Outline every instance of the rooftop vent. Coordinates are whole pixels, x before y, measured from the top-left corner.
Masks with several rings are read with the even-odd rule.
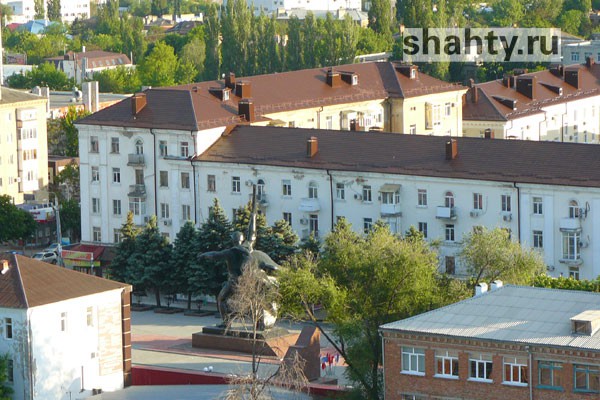
[[[354,86],[358,84],[358,76],[356,73],[350,72],[341,72],[341,79],[348,84]]]
[[[252,100],[248,99],[244,99],[239,101],[238,106],[238,115],[243,116],[246,122],[253,122],[255,119],[255,108],[253,103]]]
[[[541,85],[555,93],[560,96],[563,94],[563,88],[559,86],[540,82]]]
[[[564,70],[564,81],[568,84],[576,88],[577,89],[581,88],[581,74],[579,73],[579,69],[571,69],[567,70]]]
[[[237,97],[244,98],[248,98],[252,96],[251,93],[251,86],[250,82],[245,82],[241,81],[235,83],[235,94]]]
[[[549,69],[549,70],[554,76],[561,77],[563,76],[563,66],[561,65],[551,65]]]
[[[571,330],[573,334],[585,335],[590,336],[594,335],[600,328],[600,310],[587,310],[569,319],[571,322]]]
[[[467,92],[470,98],[471,102],[476,103],[478,102],[479,92],[477,86],[475,86],[475,83],[473,79],[469,79],[468,86],[469,88]]]
[[[311,158],[317,154],[318,150],[318,141],[317,137],[312,136],[314,137],[310,137],[307,141],[307,157]]]
[[[221,101],[225,101],[229,100],[231,90],[227,87],[222,88],[216,87],[211,87],[213,88],[209,88],[209,93],[216,97]]]
[[[418,67],[414,65],[410,64],[398,64],[397,63],[396,68],[397,71],[411,79],[417,79],[418,77]]]
[[[456,140],[454,139],[449,140],[451,141],[446,142],[446,160],[453,160],[457,158],[458,154],[458,145]]]
[[[140,113],[147,104],[147,100],[146,95],[145,93],[137,93],[131,97],[132,107],[132,114],[135,116]]]
[[[504,97],[500,96],[492,96],[493,99],[497,101],[501,104],[513,110],[517,110],[516,109],[517,100]]]
[[[0,272],[2,275],[6,274],[9,270],[9,265],[8,260],[2,260],[2,268]]]
[[[336,88],[341,86],[341,78],[340,74],[334,71],[332,67],[327,71],[327,75],[326,80],[327,84],[333,88]]]
[[[226,74],[225,79],[225,86],[231,89],[234,89],[235,87],[235,80],[236,82],[235,74],[232,72],[230,72]]]
[[[536,76],[519,76],[516,80],[516,91],[521,94],[533,100],[536,98],[537,80]]]
[[[488,290],[488,285],[482,281],[475,286],[475,296],[478,296],[483,294],[487,292]]]

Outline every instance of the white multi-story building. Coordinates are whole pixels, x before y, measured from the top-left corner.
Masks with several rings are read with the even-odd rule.
[[[254,5],[255,9],[259,10],[262,9],[268,12],[276,11],[279,9],[291,10],[292,9],[304,9],[316,11],[320,10],[335,11],[341,9],[356,9],[361,10],[361,0],[321,0],[317,1],[305,0],[256,0],[248,3]]]
[[[430,240],[440,240],[440,262],[446,272],[461,275],[466,272],[456,256],[464,234],[479,226],[507,228],[515,239],[540,251],[551,274],[593,279],[600,274],[600,175],[596,172],[597,150],[594,146],[570,144],[460,138],[449,143],[447,138],[409,135],[301,130],[294,132],[280,128],[239,126],[214,144],[195,161],[199,221],[206,217],[213,198],[217,198],[231,218],[234,209],[248,203],[253,184],[257,185],[261,209],[269,224],[284,218],[303,238],[312,233],[321,236],[330,231],[338,218],[345,217],[358,232],[366,231],[378,220],[383,219],[395,233],[403,233],[413,225]]]
[[[69,52],[63,56],[48,58],[44,60],[54,64],[57,70],[64,72],[68,77],[73,79],[80,84],[85,81],[93,78],[94,73],[109,69],[114,69],[121,67],[132,68],[133,65],[129,57],[123,54],[99,50],[85,51],[85,46],[82,52]]]
[[[463,135],[473,137],[490,137],[494,138],[569,142],[600,144],[600,65],[594,63],[593,59],[588,59],[586,65],[554,66],[547,70],[530,73],[516,70],[516,75],[507,76],[500,80],[471,85],[463,109]]]
[[[114,391],[122,388],[130,383],[131,365],[130,313],[129,307],[131,286],[99,278],[17,255],[4,256],[0,260],[0,329],[0,353],[9,356],[8,381],[14,391],[13,398],[29,400],[40,399],[55,399],[64,400],[89,397],[100,391]]]
[[[169,88],[151,89],[78,121],[80,154],[82,241],[112,244],[117,241],[128,210],[133,211],[136,224],[142,225],[153,215],[158,215],[162,231],[172,239],[186,220],[201,222],[199,202],[193,157],[206,151],[225,131],[241,122],[257,125],[354,130],[365,133],[371,130],[457,136],[461,131],[461,97],[467,88],[449,84],[420,73],[413,66],[382,62],[340,66],[333,70],[322,68],[251,77],[236,81],[234,74],[227,75],[224,81],[214,81]]]
[[[72,22],[77,18],[81,19],[90,18],[90,0],[61,0],[61,17],[63,22]],[[35,19],[35,0],[0,0],[0,4],[6,5],[12,8],[13,14],[11,17],[11,22],[24,23]],[[47,10],[47,6],[46,2],[43,2],[45,10]]]

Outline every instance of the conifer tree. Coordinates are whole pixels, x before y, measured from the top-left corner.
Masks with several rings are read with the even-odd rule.
[[[173,272],[169,279],[172,283],[171,288],[176,290],[179,293],[187,293],[187,308],[191,310],[191,304],[192,292],[190,288],[189,280],[192,275],[197,262],[198,250],[197,251],[198,237],[198,232],[194,225],[191,221],[187,221],[182,227],[176,236],[171,260],[172,264],[171,269]]]

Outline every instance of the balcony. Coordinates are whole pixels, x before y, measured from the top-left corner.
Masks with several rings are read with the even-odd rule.
[[[257,206],[264,208],[268,207],[269,205],[268,196],[265,194],[257,194],[256,198],[257,204]],[[252,201],[252,194],[250,194],[249,197],[249,201]]]
[[[387,216],[401,216],[402,214],[400,204],[381,204],[380,209],[380,213],[382,217]]]
[[[455,220],[457,215],[456,214],[456,208],[454,207],[450,207],[438,206],[437,209],[436,214],[436,218],[440,219],[444,219]]]
[[[130,166],[144,166],[145,164],[144,154],[128,154],[128,161],[127,165]]]
[[[128,197],[146,197],[146,189],[145,184],[136,184],[134,185],[129,185],[129,190]]]
[[[308,212],[316,212],[320,211],[320,204],[317,198],[302,198],[300,202],[299,211]]]
[[[559,222],[559,228],[561,232],[579,232],[582,230],[581,225],[581,220],[578,218],[561,218]]]

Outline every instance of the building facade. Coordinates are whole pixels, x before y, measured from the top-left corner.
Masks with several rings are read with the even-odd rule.
[[[84,46],[83,52],[68,52],[65,56],[49,58],[44,61],[53,63],[57,69],[65,73],[68,78],[75,79],[76,83],[80,84],[85,81],[93,78],[93,74],[108,69],[115,69],[119,67],[133,68],[133,65],[129,57],[123,54],[98,50],[86,51]]]
[[[501,281],[492,284],[493,290],[464,301],[407,319],[383,325],[380,329],[383,341],[385,398],[389,400],[454,399],[492,400],[499,399],[594,399],[600,394],[600,336],[598,332],[600,314],[597,306],[600,296],[594,293],[511,286],[501,287]]]
[[[46,115],[47,99],[7,88],[0,87],[0,143],[0,194],[10,196],[16,205],[23,203],[27,194],[33,197],[37,191],[46,187],[48,183],[48,161]]]
[[[61,0],[61,16],[62,22],[73,22],[76,18],[85,19],[90,17],[90,0]],[[11,17],[11,21],[20,23],[24,23],[36,19],[35,4],[35,0],[1,0],[0,3],[6,5],[12,8],[13,14]],[[46,3],[44,3],[44,8],[47,9]]]
[[[591,58],[584,65],[554,66],[547,70],[536,72],[516,71],[515,75],[507,76],[502,79],[478,84],[472,84],[466,96],[463,111],[463,135],[471,137],[490,137],[494,138],[598,144],[600,131],[600,86],[598,79],[600,75],[600,68]]]
[[[251,3],[254,5],[255,10],[264,10],[267,12],[277,11],[279,9],[289,10],[292,9],[303,9],[315,11],[325,10],[328,11],[335,11],[341,8],[344,9],[356,9],[361,10],[361,0],[322,0],[318,1],[302,0],[280,0],[276,1],[266,0],[258,0]]]
[[[9,355],[8,381],[14,390],[13,399],[67,399],[88,397],[101,391],[114,391],[130,384],[131,364],[130,313],[129,305],[131,287],[125,284],[109,281],[31,259],[27,257],[9,255],[1,260],[0,287],[3,295],[0,301],[0,313],[2,334],[0,338],[0,353]]]

